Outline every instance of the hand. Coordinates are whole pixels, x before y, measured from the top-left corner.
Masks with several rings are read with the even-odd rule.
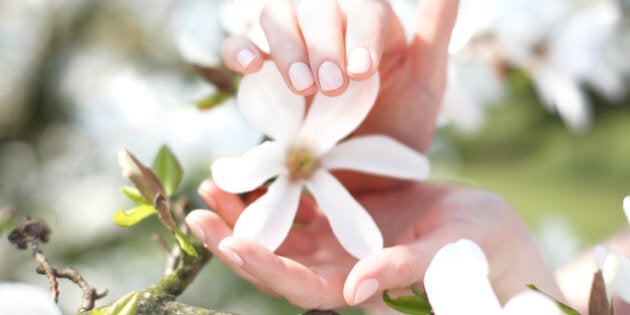
[[[226,65],[235,71],[244,74],[255,72],[261,68],[264,59],[272,59],[280,70],[287,84],[296,94],[309,95],[317,91],[330,96],[338,95],[344,92],[349,80],[364,80],[380,69],[381,87],[379,96],[371,113],[355,133],[360,134],[386,134],[422,152],[428,148],[433,132],[445,85],[447,58],[447,49],[458,8],[458,0],[422,0],[413,39],[409,41],[402,26],[387,0],[303,0],[295,10],[291,0],[274,0],[268,2],[261,15],[261,23],[271,49],[270,55],[266,55],[244,36],[236,36],[227,39],[223,46],[223,58]]]
[[[463,238],[471,239],[481,246],[490,262],[490,279],[499,298],[504,302],[517,293],[526,289],[525,284],[532,283],[557,298],[561,297],[550,272],[546,266],[527,230],[506,202],[495,194],[458,187],[417,183],[399,189],[357,194],[357,200],[370,212],[383,233],[386,249],[357,261],[343,250],[333,235],[326,218],[318,209],[314,201],[308,197],[303,197],[296,220],[296,224],[281,247],[274,254],[255,241],[233,238],[231,228],[246,205],[239,197],[221,190],[209,179],[200,186],[199,193],[203,199],[215,212],[197,210],[188,215],[187,222],[192,230],[216,256],[238,274],[267,293],[281,295],[294,304],[309,309],[334,309],[360,304],[366,307],[383,307],[379,293],[385,289],[404,289],[422,281],[424,273],[435,253],[445,244]]]

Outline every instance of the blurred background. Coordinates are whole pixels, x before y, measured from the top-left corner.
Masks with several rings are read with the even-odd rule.
[[[50,244],[43,247],[55,267],[73,266],[94,286],[111,290],[101,304],[150,285],[160,278],[166,261],[150,233],[162,231],[157,220],[149,220],[130,230],[116,226],[112,219],[115,211],[131,207],[118,188],[127,183],[121,175],[116,158],[119,147],[126,147],[148,165],[162,144],[168,144],[181,161],[186,174],[180,194],[189,195],[194,207],[203,207],[195,192],[200,181],[209,176],[209,164],[218,156],[239,153],[260,141],[262,135],[245,124],[231,99],[210,109],[198,109],[200,103],[217,93],[217,87],[202,78],[194,67],[220,65],[219,46],[226,34],[245,33],[262,46],[255,20],[260,0],[24,0],[0,2],[0,209],[14,209],[18,214],[44,217],[53,231]],[[623,197],[630,192],[630,0],[463,0],[450,49],[449,80],[438,132],[430,152],[433,168],[432,180],[457,182],[499,192],[507,197],[533,230],[552,267],[562,266],[583,250],[628,226],[621,208]],[[180,300],[198,306],[247,314],[297,314],[301,310],[278,298],[269,298],[240,280],[218,261],[211,262]],[[35,263],[27,253],[15,250],[7,241],[0,241],[0,282],[21,281],[48,287],[46,278],[35,273]],[[80,304],[80,290],[62,281],[60,304],[67,313],[74,312]],[[394,0],[390,1],[406,25],[413,25],[415,1]],[[360,310],[346,310],[343,314],[361,314]]]

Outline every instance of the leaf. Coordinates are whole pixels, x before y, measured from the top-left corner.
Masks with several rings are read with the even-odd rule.
[[[114,218],[115,223],[120,226],[125,227],[130,227],[138,223],[148,217],[154,214],[156,214],[159,212],[151,205],[140,205],[140,206],[129,209],[125,211],[119,211],[115,213]]]
[[[142,195],[139,190],[133,187],[127,186],[121,186],[121,190],[126,197],[133,202],[138,205],[148,205],[151,203],[145,199]]]
[[[152,169],[162,184],[164,188],[167,197],[170,197],[175,191],[181,182],[183,175],[183,171],[179,162],[171,150],[164,144],[160,149],[152,165]]]
[[[407,314],[420,315],[428,315],[432,314],[432,310],[431,306],[429,302],[424,296],[418,295],[402,296],[392,299],[388,294],[386,289],[383,293],[382,297],[385,303],[390,307],[396,310]]]
[[[0,233],[1,233],[6,230],[11,230],[18,224],[17,219],[13,218],[8,218],[8,219],[0,221]]]
[[[528,284],[527,287],[532,290],[545,296],[553,300],[564,313],[568,315],[580,315],[580,313],[576,310],[569,306],[559,301],[547,294],[543,292],[533,284]]]
[[[164,195],[165,194],[163,186],[157,176],[148,168],[143,164],[132,154],[123,148],[119,150],[118,157],[119,164],[122,169],[123,176],[131,180],[142,195],[146,201],[152,202],[156,195],[160,194]]]
[[[196,104],[197,109],[201,110],[205,110],[210,109],[222,103],[233,96],[233,93],[229,93],[220,91],[211,95],[196,102],[195,106]]]
[[[135,315],[137,308],[139,300],[139,295],[137,291],[132,291],[132,292],[119,299],[112,304],[108,305],[108,306],[95,309],[92,310],[90,314],[95,315]]]
[[[174,231],[176,240],[179,246],[184,252],[193,257],[197,257],[199,255],[198,254],[195,249],[192,245],[189,239],[179,228],[175,228]]]

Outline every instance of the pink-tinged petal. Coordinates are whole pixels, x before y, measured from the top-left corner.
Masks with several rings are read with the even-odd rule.
[[[436,315],[477,314],[497,314],[502,309],[488,279],[488,263],[484,254],[477,244],[469,240],[464,239],[448,244],[438,251],[432,260],[424,276],[424,284],[428,298],[434,310]]]
[[[506,304],[501,313],[507,315],[530,315],[534,314],[545,315],[562,315],[563,313],[553,300],[539,293],[532,291],[523,291],[515,296]]]
[[[616,255],[617,262],[618,266],[617,272],[614,283],[613,292],[615,295],[622,299],[627,303],[630,303],[630,260],[625,257],[620,255]]]
[[[246,75],[241,81],[238,92],[237,99],[239,107],[247,121],[255,127],[259,129],[268,136],[273,139],[285,142],[293,140],[296,136],[302,123],[305,109],[305,101],[303,97],[293,93],[287,86],[277,68],[271,61],[266,61],[261,70],[253,74]]]
[[[343,169],[352,170],[405,179],[416,180],[422,180],[428,178],[430,167],[428,159],[423,155],[393,139],[382,135],[373,135],[354,138],[341,143],[334,147],[322,157],[321,162],[323,166],[328,169]]]
[[[254,202],[247,207],[238,219],[234,229],[234,236],[256,240],[271,251],[277,249],[286,237],[291,227],[298,207],[302,186],[289,181],[288,177],[284,176],[280,176],[275,182],[271,184],[267,192]]]
[[[310,108],[299,135],[300,141],[313,145],[314,150],[317,154],[325,152],[330,149],[333,145],[357,128],[367,115],[374,104],[379,90],[379,77],[377,73],[365,81],[351,81],[345,93],[336,97],[329,97],[319,93],[315,95],[313,102]]]
[[[268,141],[250,149],[239,157],[233,158],[219,158],[211,165],[212,175],[217,185],[224,190],[233,193],[240,193],[250,191],[260,186],[269,179],[285,171],[284,160],[286,148],[282,143],[272,141]]]
[[[369,214],[350,194],[337,179],[325,170],[320,169],[316,171],[306,183],[306,186],[328,218],[331,227],[334,234],[342,246],[347,252],[360,259],[383,248],[383,240],[381,232]]]

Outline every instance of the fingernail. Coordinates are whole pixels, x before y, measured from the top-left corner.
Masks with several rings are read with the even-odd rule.
[[[236,59],[239,64],[242,68],[243,69],[247,69],[247,68],[252,62],[256,57],[254,53],[249,49],[242,49],[236,53]]]
[[[306,89],[313,85],[314,81],[309,67],[305,63],[301,62],[295,62],[289,67],[288,72],[289,78],[293,86],[296,90],[301,91]]]
[[[354,47],[350,52],[348,59],[348,64],[347,69],[348,73],[355,74],[361,74],[365,73],[369,71],[372,63],[370,53],[366,48],[362,47]]]
[[[185,219],[186,222],[193,234],[205,244],[206,237],[205,233],[203,229],[198,222],[198,218],[197,220],[198,214],[195,212],[191,212]]]
[[[205,181],[199,186],[198,191],[198,193],[202,198],[209,208],[213,210],[216,210],[218,206],[216,199],[212,197],[212,195],[214,188],[213,184],[209,181]]]
[[[366,279],[359,284],[355,293],[354,301],[354,305],[359,304],[366,300],[374,294],[377,290],[379,286],[379,282],[375,279]]]
[[[225,256],[234,264],[240,267],[244,264],[244,263],[241,257],[237,254],[233,248],[234,246],[234,242],[232,238],[228,237],[228,238],[223,239],[220,243],[218,247]]]
[[[335,63],[327,61],[320,65],[318,72],[318,75],[321,89],[326,91],[330,91],[335,90],[342,86],[344,81],[343,75],[339,67]]]

